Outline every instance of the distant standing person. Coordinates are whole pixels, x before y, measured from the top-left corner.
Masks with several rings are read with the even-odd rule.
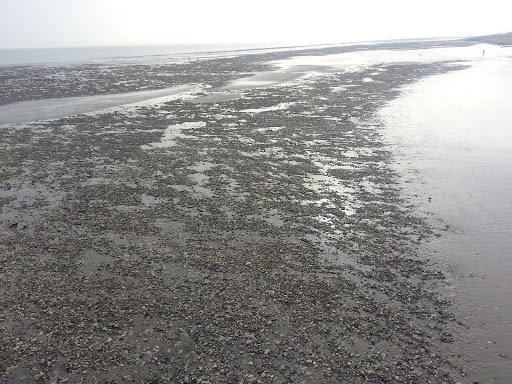
[[[485,55],[485,48],[483,51],[482,57],[486,56]]]

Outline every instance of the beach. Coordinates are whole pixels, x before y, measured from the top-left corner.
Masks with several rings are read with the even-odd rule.
[[[432,242],[450,235],[446,222],[435,226],[421,211],[421,202],[411,201],[385,132],[385,123],[378,112],[404,93],[404,88],[426,78],[467,70],[468,64],[458,58],[432,59],[416,50],[472,46],[462,41],[438,41],[386,43],[234,55],[171,64],[34,66],[1,66],[0,119],[2,180],[1,243],[0,382],[193,383],[451,383],[476,381],[470,359],[457,348],[470,324],[452,301],[450,271],[445,262],[425,251]],[[383,50],[410,55],[402,59],[354,61],[351,53]],[[333,57],[349,53],[349,61]]]
[[[429,78],[406,87],[406,92],[379,112],[388,128],[385,135],[397,149],[394,168],[402,175],[402,185],[411,201],[435,227],[451,226],[447,233],[424,244],[424,252],[449,268],[450,295],[459,315],[468,326],[459,343],[461,350],[473,360],[470,369],[479,382],[512,382],[512,370],[510,366],[511,325],[512,313],[510,266],[512,223],[510,219],[512,190],[510,185],[512,136],[508,124],[512,116],[508,104],[512,97],[512,79],[510,49],[496,46],[487,48],[487,57],[473,60],[469,69]]]

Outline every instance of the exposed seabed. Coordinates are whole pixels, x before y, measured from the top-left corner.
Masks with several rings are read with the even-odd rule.
[[[432,224],[409,199],[394,163],[398,154],[388,142],[380,109],[405,91],[403,87],[424,78],[467,68],[467,64],[444,65],[434,60],[376,60],[356,65],[325,54],[337,53],[331,48],[320,51],[304,51],[299,59],[288,60],[292,54],[275,52],[192,62],[187,64],[110,67],[79,67],[10,67],[2,70],[17,85],[0,96],[6,109],[10,101],[44,100],[65,97],[109,95],[149,87],[190,87],[168,97],[86,113],[2,125],[0,158],[3,168],[1,252],[2,302],[0,365],[3,381],[218,382],[454,382],[469,378],[468,362],[454,350],[468,324],[449,294],[450,272],[437,258],[425,252],[425,245],[450,231]],[[43,90],[31,80],[34,74],[61,79]],[[315,53],[314,67],[295,61]],[[79,72],[84,84],[94,84],[95,90],[74,86]]]

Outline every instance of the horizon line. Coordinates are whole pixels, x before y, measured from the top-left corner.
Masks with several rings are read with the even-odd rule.
[[[58,49],[93,48],[111,48],[134,47],[149,47],[194,46],[245,46],[256,46],[258,47],[240,50],[245,50],[271,48],[286,48],[309,47],[327,45],[334,45],[368,43],[392,41],[409,41],[434,40],[442,40],[461,39],[475,37],[500,35],[504,33],[499,34],[481,35],[437,36],[380,39],[327,42],[306,43],[292,42],[225,42],[205,43],[195,42],[187,43],[183,42],[171,43],[148,43],[92,45],[62,46],[28,47],[19,47],[15,48],[9,47],[0,47],[0,50],[35,50]]]

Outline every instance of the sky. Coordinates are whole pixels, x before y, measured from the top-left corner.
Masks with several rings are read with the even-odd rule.
[[[334,0],[330,1],[270,0],[247,1],[241,0],[140,0],[0,0],[0,48],[30,48],[165,44],[253,44],[286,45],[323,44],[390,39],[432,37],[447,37],[492,34],[512,31],[512,0],[431,0],[427,1],[395,0]]]

